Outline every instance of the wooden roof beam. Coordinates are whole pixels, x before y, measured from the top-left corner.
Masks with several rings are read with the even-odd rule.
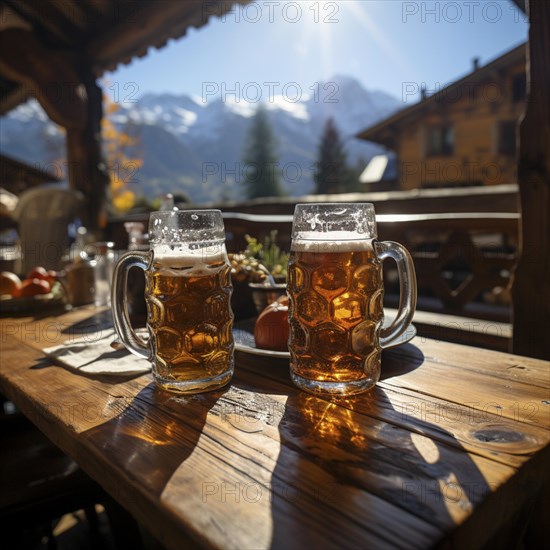
[[[83,9],[86,5],[83,1],[80,5],[76,2],[67,3],[67,0],[50,0],[52,7],[52,12],[55,16],[69,21],[74,27],[78,27],[79,30],[85,30],[88,26],[87,21],[89,18],[89,13]]]
[[[87,5],[92,10],[103,17],[108,17],[110,13],[111,7],[109,0],[88,0]]]
[[[16,107],[20,104],[25,102],[31,96],[30,91],[27,87],[19,84],[16,84],[11,91],[6,94],[1,98],[0,103],[0,116],[8,112]]]
[[[70,19],[53,7],[49,2],[32,0],[4,0],[12,10],[20,16],[37,30],[42,32],[46,39],[53,44],[60,41],[61,45],[70,45],[74,47],[82,41],[82,33],[73,23]]]
[[[31,31],[19,28],[9,28],[0,32],[1,47],[0,52],[0,73],[11,80],[22,84],[29,93],[33,92],[50,118],[59,124],[67,128],[76,127],[84,128],[86,117],[86,96],[85,89],[77,73],[62,54],[45,46]]]
[[[219,15],[228,11],[235,4],[248,2],[250,0],[238,0],[234,2],[220,1],[201,2],[197,1],[179,2],[171,0],[158,0],[130,13],[114,28],[104,33],[97,39],[91,43],[87,50],[89,57],[93,59],[97,72],[101,72],[106,69],[111,70],[115,69],[118,63],[126,62],[140,50],[145,54],[149,46],[160,47],[170,38],[177,38],[185,34],[189,27],[199,27],[205,24],[210,16]],[[170,37],[166,36],[160,29],[171,28]]]

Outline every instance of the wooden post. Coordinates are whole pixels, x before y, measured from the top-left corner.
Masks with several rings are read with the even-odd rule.
[[[520,192],[522,220],[521,229],[521,256],[516,270],[512,289],[513,303],[513,353],[546,359],[550,359],[550,129],[550,3],[546,0],[528,0],[527,7],[530,24],[527,58],[527,69],[528,91],[526,110],[519,128],[518,180]]]
[[[85,225],[96,234],[106,226],[105,199],[109,181],[109,177],[101,149],[101,120],[103,115],[102,92],[96,82],[95,77],[88,66],[84,65],[79,67],[79,75],[86,88],[87,100],[87,112],[86,123],[83,128],[67,128],[67,155],[69,171],[69,180],[71,188],[79,190],[86,196],[88,209],[84,221]]]
[[[81,191],[87,199],[87,206],[84,212],[84,223],[95,235],[106,225],[105,204],[105,197],[109,179],[106,166],[102,158],[101,143],[102,93],[96,82],[89,59],[83,58],[76,59],[73,52],[56,50],[46,47],[30,30],[19,28],[8,28],[0,32],[2,47],[0,51],[0,74],[23,84],[34,94],[51,119],[67,130],[67,147],[68,175],[70,187]]]

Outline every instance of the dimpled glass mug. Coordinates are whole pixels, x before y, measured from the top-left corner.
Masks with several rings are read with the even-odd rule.
[[[395,341],[410,325],[416,306],[416,280],[413,261],[405,248],[398,243],[376,241],[377,234],[374,206],[367,203],[329,203],[325,204],[297,204],[293,220],[291,253],[288,270],[288,282],[290,336],[289,341],[291,378],[296,386],[311,393],[339,395],[350,395],[366,391],[379,380],[381,350]],[[393,258],[397,264],[400,282],[400,303],[397,317],[389,327],[384,328],[382,261],[387,258]]]
[[[219,210],[198,210],[180,211],[174,210],[151,213],[149,225],[150,250],[146,252],[131,251],[122,256],[116,266],[113,279],[112,302],[114,325],[121,340],[130,352],[152,361],[154,380],[162,389],[183,393],[197,393],[216,389],[230,382],[234,369],[232,323],[230,266],[226,252],[223,220]],[[147,307],[147,326],[150,338],[147,343],[137,335],[130,325],[127,307],[127,280],[129,268],[137,266],[145,271],[145,296]]]

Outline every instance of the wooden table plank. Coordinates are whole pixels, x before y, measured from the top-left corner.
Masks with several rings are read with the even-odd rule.
[[[549,391],[544,386],[545,363],[492,352],[480,355],[466,347],[419,341],[384,353],[383,379],[373,391],[359,398],[328,401],[300,392],[290,383],[287,363],[236,353],[236,374],[229,389],[185,398],[156,390],[149,375],[128,380],[98,379],[83,376],[54,365],[39,349],[72,338],[73,330],[99,326],[92,310],[78,310],[59,318],[0,320],[1,358],[0,387],[33,422],[169,547],[177,547],[190,536],[201,546],[250,548],[285,547],[429,547],[444,540],[480,545],[526,503],[525,490],[535,492],[549,480],[543,461],[549,459],[548,426],[541,411],[528,418],[513,415],[512,395],[521,406]],[[527,365],[518,376],[499,372],[503,365]],[[502,410],[482,405],[491,402],[502,406]]]
[[[548,389],[550,382],[550,362],[481,348],[477,348],[430,339],[417,337],[414,341],[415,346],[420,344],[425,359],[438,364],[450,366],[456,365],[458,356],[462,359],[460,363],[461,369],[486,374],[505,380],[522,382]],[[403,348],[396,348],[394,355],[402,355]]]
[[[493,351],[417,337],[411,342],[383,354],[382,378],[381,387],[394,388],[398,391],[408,389],[432,398],[441,398],[450,403],[476,409],[483,413],[492,412],[498,416],[547,428],[550,424],[550,362]]]
[[[420,435],[424,435],[448,445],[458,447],[513,467],[518,467],[531,457],[534,452],[548,444],[550,440],[550,431],[537,426],[525,424],[518,426],[517,422],[501,417],[493,407],[483,410],[421,395],[409,390],[384,388],[380,382],[367,397],[350,400],[338,400],[339,405],[370,416]],[[292,388],[288,375],[288,366],[279,364],[275,366],[267,367],[259,374],[257,365],[242,358],[239,363],[239,368],[249,369],[249,378],[255,376],[254,381],[256,387],[274,386],[277,382],[285,383]]]

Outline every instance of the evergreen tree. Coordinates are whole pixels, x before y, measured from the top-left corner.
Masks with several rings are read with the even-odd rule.
[[[248,136],[248,142],[244,158],[244,173],[247,198],[251,199],[257,197],[280,196],[284,195],[281,185],[280,172],[275,151],[276,143],[264,108],[259,107],[252,121]]]
[[[325,126],[319,147],[314,180],[316,184],[316,193],[321,194],[340,193],[352,191],[352,180],[350,172],[347,166],[347,157],[342,144],[339,133],[331,116]]]

